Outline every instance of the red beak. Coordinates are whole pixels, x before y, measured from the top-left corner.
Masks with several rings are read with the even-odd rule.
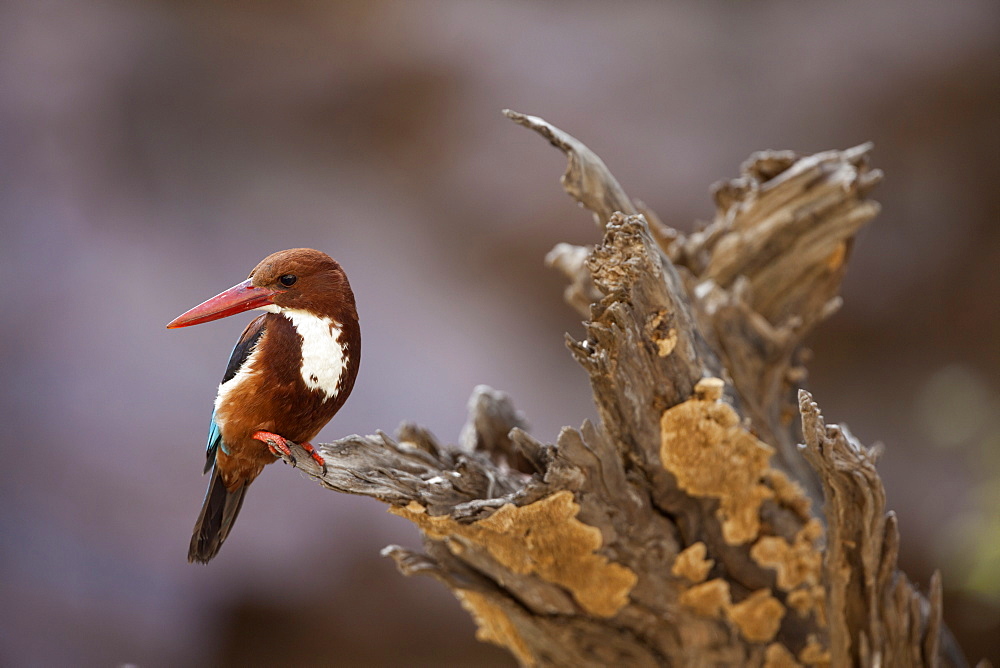
[[[273,303],[272,298],[278,291],[254,286],[249,279],[209,299],[179,316],[169,323],[166,328],[177,328],[199,324],[219,319]]]

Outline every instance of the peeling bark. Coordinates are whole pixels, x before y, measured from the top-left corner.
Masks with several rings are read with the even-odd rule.
[[[715,186],[717,215],[708,227],[686,237],[627,195],[600,159],[579,141],[540,119],[507,111],[507,117],[538,132],[568,156],[564,189],[592,212],[604,238],[592,249],[560,244],[546,260],[570,278],[565,300],[586,317],[582,339],[567,338],[568,350],[589,375],[600,422],[562,430],[555,445],[533,440],[509,397],[484,386],[476,387],[458,446],[444,446],[419,426],[403,425],[396,435],[352,436],[318,448],[329,464],[325,474],[295,445],[296,465],[330,489],[378,498],[423,531],[424,553],[391,546],[384,550],[405,574],[431,575],[449,587],[477,622],[479,638],[506,647],[523,666],[965,666],[964,659],[942,622],[940,577],[935,576],[925,597],[897,569],[898,529],[875,469],[873,452],[855,442],[844,427],[826,427],[811,396],[803,390],[802,339],[840,305],[837,293],[854,235],[879,209],[867,196],[882,174],[868,166],[869,145],[805,156],[780,151],[754,154],[737,179]]]

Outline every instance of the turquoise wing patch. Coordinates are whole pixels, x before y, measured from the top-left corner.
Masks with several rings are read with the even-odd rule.
[[[214,465],[216,454],[220,447],[224,453],[229,454],[228,450],[223,443],[220,429],[215,420],[215,413],[213,412],[208,435],[206,450],[206,461],[204,473],[207,473]]]

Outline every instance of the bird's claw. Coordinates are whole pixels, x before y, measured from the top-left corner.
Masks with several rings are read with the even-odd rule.
[[[297,461],[288,446],[288,440],[281,436],[267,431],[256,431],[252,437],[265,443],[270,451],[274,456],[279,458],[286,457],[290,459],[293,466],[297,466]],[[321,468],[323,476],[327,473],[327,466],[324,459],[311,444],[307,442],[299,444]]]
[[[327,466],[325,460],[311,444],[307,442],[305,442],[299,445],[301,445],[315,462],[321,467],[322,475],[326,476],[327,470]]]
[[[284,437],[267,431],[257,431],[251,436],[255,439],[265,443],[272,454],[278,458],[288,457],[291,461],[292,466],[296,466],[297,461],[287,444],[289,442]]]

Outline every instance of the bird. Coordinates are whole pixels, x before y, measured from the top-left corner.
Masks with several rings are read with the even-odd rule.
[[[299,443],[326,472],[326,461],[309,443],[343,406],[355,384],[360,364],[361,336],[355,297],[343,267],[326,253],[306,247],[275,252],[258,263],[248,278],[182,314],[166,325],[169,330],[199,324],[252,310],[265,311],[247,326],[234,348],[217,392],[208,435],[204,473],[211,471],[209,486],[189,544],[188,562],[207,563],[214,558],[228,536],[242,506],[248,488],[267,465],[283,455],[292,456],[287,442]]]

